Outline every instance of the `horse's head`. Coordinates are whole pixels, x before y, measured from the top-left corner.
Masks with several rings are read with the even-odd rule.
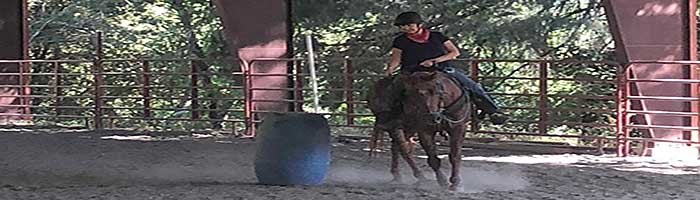
[[[423,114],[430,113],[439,112],[441,106],[444,90],[443,81],[444,75],[438,72],[433,71],[431,72],[416,72],[410,75],[402,76],[404,89],[405,105],[405,112],[410,113],[419,113]]]

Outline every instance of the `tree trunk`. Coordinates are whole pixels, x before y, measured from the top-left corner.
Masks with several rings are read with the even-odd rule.
[[[197,58],[205,58],[207,57],[202,49],[202,47],[198,45],[198,40],[195,35],[192,23],[192,16],[189,10],[183,4],[183,0],[174,0],[172,3],[173,7],[177,10],[184,29],[189,31],[187,39],[188,47],[187,52]],[[205,74],[210,72],[209,64],[201,60],[194,60],[193,64],[198,69],[197,73],[205,73],[199,75],[201,83],[207,88],[211,88],[212,84],[211,75]],[[215,90],[213,91],[206,91],[206,97],[211,101],[207,109],[211,109],[208,113],[209,119],[218,120],[223,118],[222,114],[218,111],[218,101],[214,100],[218,91],[215,89],[206,89],[209,90]],[[212,128],[217,129],[223,128],[220,121],[212,121]]]

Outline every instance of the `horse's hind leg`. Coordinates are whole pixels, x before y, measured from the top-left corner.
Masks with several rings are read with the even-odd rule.
[[[427,179],[425,177],[422,173],[413,159],[411,155],[413,151],[413,145],[406,137],[405,133],[401,128],[391,134],[392,144],[392,152],[396,148],[411,169],[415,178],[419,181],[423,181]]]
[[[371,137],[369,143],[369,156],[370,158],[374,157],[379,149],[382,148],[383,144],[382,145],[383,139],[383,134],[385,130],[381,129],[379,125],[375,123]]]
[[[395,136],[392,136],[391,147],[391,160],[390,171],[393,176],[393,180],[390,182],[395,183],[401,183],[402,179],[399,168],[398,163],[400,151],[400,145],[398,141],[392,138]],[[390,135],[395,135],[392,133],[390,133]]]
[[[440,169],[441,162],[437,155],[436,146],[434,142],[434,138],[435,134],[433,132],[429,133],[419,133],[419,137],[420,143],[423,148],[428,156],[428,163],[435,173],[437,181],[440,186],[446,186],[448,185],[446,177]]]

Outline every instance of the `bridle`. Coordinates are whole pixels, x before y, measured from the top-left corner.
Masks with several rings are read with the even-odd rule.
[[[446,94],[444,86],[439,80],[436,84],[437,84],[437,93],[439,97],[438,107],[438,111],[430,111],[429,107],[429,114],[433,116],[433,122],[438,125],[444,121],[450,124],[464,123],[468,117],[468,114],[465,114],[462,118],[458,119],[452,119],[445,113],[458,108],[459,105],[464,102],[466,98],[466,95],[464,91],[462,91],[460,97],[456,100],[452,102],[447,106],[445,106],[445,102]]]

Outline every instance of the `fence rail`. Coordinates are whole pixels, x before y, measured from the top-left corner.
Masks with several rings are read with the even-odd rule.
[[[22,101],[0,106],[5,109],[16,108],[20,111],[0,113],[5,118],[19,118],[56,123],[88,124],[95,129],[148,126],[168,130],[178,126],[189,130],[208,129],[224,129],[237,134],[254,135],[254,126],[260,122],[258,115],[275,111],[254,110],[254,104],[260,102],[279,102],[291,104],[289,112],[305,112],[313,101],[308,93],[312,90],[305,59],[257,59],[252,61],[205,59],[104,59],[99,57],[94,60],[0,60],[0,66],[25,66],[18,72],[0,73],[0,77],[18,77],[18,82],[0,84],[1,89],[27,91],[1,94],[1,98],[16,98]],[[649,79],[629,78],[629,68],[636,63],[624,65],[608,62],[547,60],[473,60],[459,59],[454,62],[468,72],[471,77],[485,86],[514,120],[500,127],[474,118],[470,123],[470,133],[476,136],[480,134],[522,140],[540,140],[544,138],[560,138],[563,142],[573,138],[579,144],[607,147],[616,146],[620,155],[627,155],[633,141],[645,145],[649,142],[674,142],[694,144],[698,141],[647,138],[631,135],[631,130],[667,128],[698,132],[697,126],[681,127],[628,124],[630,114],[697,117],[699,112],[644,111],[632,110],[628,102],[638,100],[697,101],[699,97],[662,97],[629,95],[629,84],[640,82],[667,84],[699,84],[699,80],[677,79]],[[320,81],[321,104],[327,109],[320,113],[327,115],[336,127],[370,128],[373,120],[364,100],[364,94],[371,83],[382,76],[383,58],[338,58],[320,60],[318,76]],[[275,74],[251,73],[249,69],[261,62],[287,62],[291,73]],[[252,84],[251,77],[278,76],[288,77],[289,87],[257,87]],[[288,98],[275,100],[252,99],[254,91],[288,91]],[[596,75],[573,72],[569,69],[595,67],[599,69]],[[640,63],[699,64],[695,62],[645,62]]]
[[[618,76],[617,99],[618,103],[616,128],[617,134],[617,156],[628,156],[635,141],[639,147],[641,155],[645,155],[649,147],[656,142],[673,143],[698,146],[700,142],[700,117],[700,87],[696,67],[700,62],[696,61],[638,61],[625,64]],[[678,71],[685,71],[691,75],[687,78],[639,78],[632,74],[636,67],[649,64],[654,65],[663,65],[665,69],[674,68],[683,68]],[[641,92],[633,91],[635,84],[650,84],[683,85],[686,89],[681,89],[685,94],[681,96],[668,96],[640,95]],[[641,105],[645,102],[658,102],[677,103],[671,110],[654,110],[634,108],[633,104]],[[668,117],[674,117],[679,120],[672,124],[662,124],[668,122],[649,121],[644,124],[633,124],[641,122],[639,118],[632,120],[633,116],[648,118],[661,116]],[[663,138],[654,133],[658,131],[666,133],[673,133],[673,131],[681,131],[682,138],[675,139]],[[633,131],[642,136],[632,136]],[[661,87],[671,89],[679,87]],[[660,91],[650,91],[656,93]]]

